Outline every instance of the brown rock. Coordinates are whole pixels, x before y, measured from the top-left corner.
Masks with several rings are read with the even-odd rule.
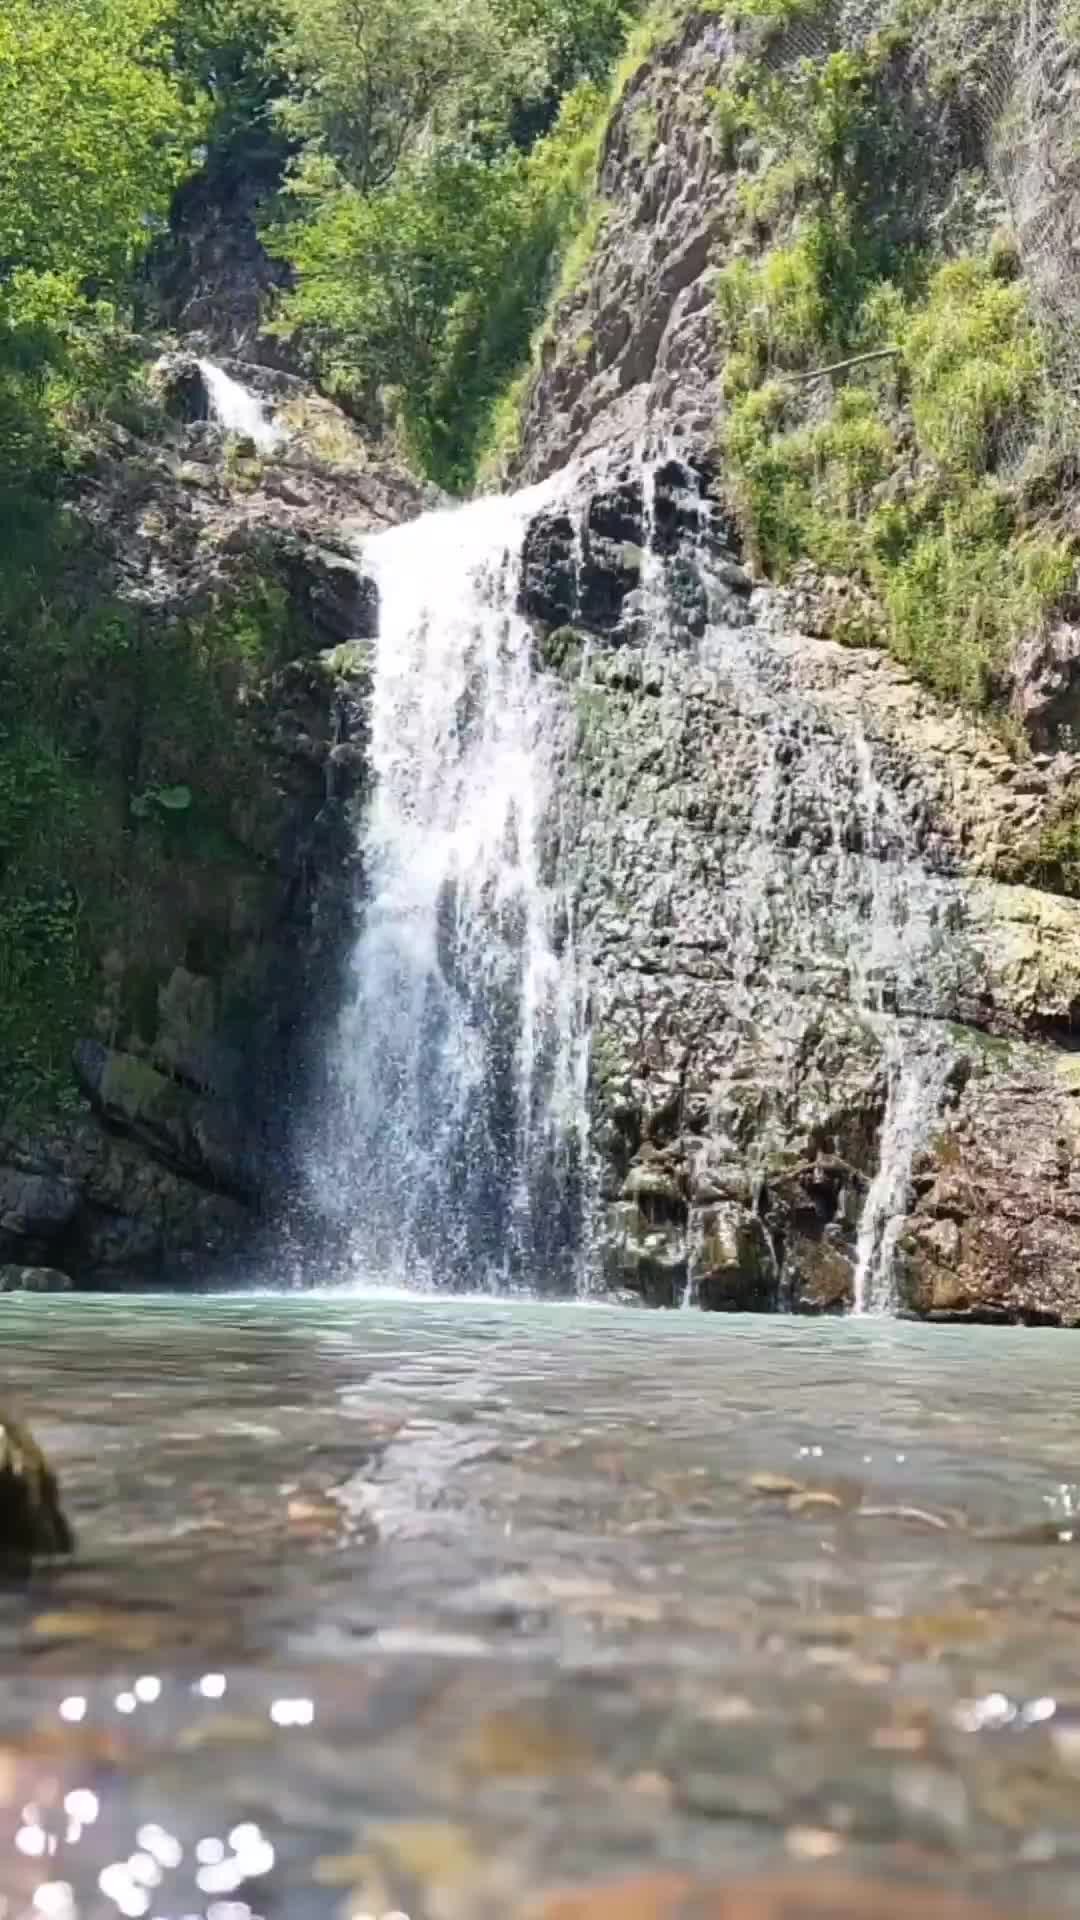
[[[61,1508],[57,1479],[29,1429],[9,1415],[0,1414],[0,1563],[24,1562],[36,1557],[71,1553],[75,1545],[72,1531]]]
[[[877,1879],[790,1873],[757,1876],[736,1882],[708,1884],[679,1873],[657,1873],[552,1894],[525,1909],[520,1920],[1009,1920],[1006,1911],[978,1900],[924,1886],[895,1884]]]

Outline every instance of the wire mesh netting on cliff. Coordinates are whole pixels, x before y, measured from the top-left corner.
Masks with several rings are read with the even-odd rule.
[[[839,49],[860,50],[893,28],[913,32],[913,80],[946,103],[957,132],[964,167],[984,166],[1002,202],[1001,211],[1013,232],[1021,269],[1030,292],[1045,351],[1048,404],[1038,424],[1029,413],[1006,433],[998,466],[1017,472],[1032,455],[1080,445],[1080,98],[1080,0],[837,0],[791,22],[761,50],[766,62],[779,71],[800,60],[820,61]]]

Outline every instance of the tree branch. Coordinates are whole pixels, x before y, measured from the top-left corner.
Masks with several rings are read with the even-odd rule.
[[[888,357],[898,356],[903,350],[899,345],[892,345],[855,356],[808,372],[796,372],[784,373],[779,376],[782,380],[794,383],[805,383],[867,363]]]

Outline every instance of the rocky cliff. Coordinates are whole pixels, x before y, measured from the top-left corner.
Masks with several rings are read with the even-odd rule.
[[[261,1224],[273,1222],[276,1254],[296,1177],[292,1113],[305,1096],[349,940],[359,891],[352,810],[363,801],[372,596],[354,556],[355,535],[419,511],[425,492],[391,463],[373,466],[363,442],[337,410],[287,374],[237,365],[269,427],[261,447],[216,415],[205,364],[185,352],[165,354],[153,372],[153,416],[136,430],[116,428],[74,498],[64,618],[90,621],[103,636],[98,675],[60,686],[63,764],[81,768],[79,839],[54,846],[50,899],[76,902],[68,994],[40,1009],[28,976],[12,1060],[26,1070],[4,1082],[0,1102],[0,1257],[12,1273],[41,1262],[86,1282],[198,1275],[252,1252]],[[70,1033],[76,1093],[63,1057],[42,1087],[42,1071]],[[47,951],[41,977],[54,981],[59,962]]]
[[[827,1311],[873,1300],[886,1268],[899,1305],[920,1314],[1080,1322],[1080,1111],[1075,1053],[1080,1011],[1080,914],[1066,853],[1080,774],[1072,748],[1076,638],[1068,590],[1049,613],[1030,595],[982,714],[933,694],[926,669],[894,659],[874,577],[794,558],[783,570],[765,565],[725,429],[739,400],[717,289],[734,263],[773,262],[807,216],[804,189],[779,183],[761,120],[733,140],[732,115],[749,71],[784,85],[844,47],[862,55],[882,10],[808,9],[782,30],[700,11],[664,40],[632,77],[605,141],[594,257],[548,323],[526,401],[521,477],[585,461],[579,499],[532,529],[523,592],[546,668],[563,676],[576,716],[556,860],[569,877],[592,984],[596,1243],[604,1285],[662,1304]],[[1008,101],[1016,48],[994,43],[995,68],[935,70],[943,46],[901,36],[873,56],[906,171],[900,220],[932,234],[941,260],[1000,248],[1017,169],[998,164],[986,75]],[[1033,529],[1075,524],[1068,461],[1017,456],[1015,444],[979,476]],[[896,438],[879,494],[833,508],[858,518],[934,483],[933,463],[918,443],[918,374],[873,396]],[[843,372],[786,389],[800,441],[843,407]],[[764,351],[784,367],[780,320]],[[1043,255],[1030,253],[1028,283],[1036,296]],[[777,497],[790,476],[773,467]]]

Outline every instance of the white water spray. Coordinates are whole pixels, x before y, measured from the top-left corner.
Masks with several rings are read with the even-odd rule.
[[[283,436],[272,420],[265,405],[255,393],[229,376],[222,368],[212,361],[200,358],[199,365],[207,391],[212,417],[227,433],[251,440],[261,454],[273,452],[281,443]]]
[[[912,844],[911,830],[890,790],[879,780],[865,734],[857,727],[854,740],[858,780],[857,798],[871,881],[869,936],[853,978],[853,991],[881,1038],[886,1072],[886,1096],[876,1172],[867,1192],[859,1222],[854,1283],[854,1309],[857,1315],[894,1312],[896,1305],[895,1262],[897,1247],[908,1207],[913,1169],[938,1111],[953,1057],[935,1028],[898,1019],[884,1009],[884,991],[912,993],[935,941],[935,909],[941,905],[942,885],[931,881]]]
[[[355,1276],[461,1289],[574,1285],[580,1246],[580,1184],[585,1100],[584,1023],[569,920],[545,866],[545,839],[561,713],[550,685],[532,671],[532,630],[517,609],[523,538],[545,494],[536,491],[433,514],[365,542],[364,555],[380,590],[380,630],[375,655],[371,752],[374,792],[363,840],[366,900],[352,965],[351,995],[335,1043],[327,1122],[312,1175],[321,1206],[347,1221]]]
[[[710,625],[702,656],[752,729],[756,748],[746,835],[732,848],[717,916],[726,936],[730,1043],[712,1090],[708,1139],[696,1166],[702,1185],[734,1166],[743,1166],[759,1199],[770,1153],[783,1152],[785,1122],[772,1134],[768,1112],[748,1143],[742,1131],[747,1063],[760,1050],[766,1074],[773,1041],[784,1044],[784,1022],[797,1024],[802,982],[852,1008],[880,1050],[886,1092],[875,1173],[863,1202],[856,1248],[854,1302],[857,1313],[895,1310],[897,1250],[909,1204],[913,1169],[939,1109],[953,1055],[939,1022],[924,1018],[927,1005],[949,998],[945,982],[958,957],[948,936],[957,905],[955,885],[928,865],[919,846],[918,827],[876,761],[856,719],[847,723],[799,687],[787,668],[787,632],[775,646],[759,626]],[[697,1305],[695,1221],[692,1214],[685,1306]],[[758,1201],[764,1243],[783,1283],[783,1270]]]

